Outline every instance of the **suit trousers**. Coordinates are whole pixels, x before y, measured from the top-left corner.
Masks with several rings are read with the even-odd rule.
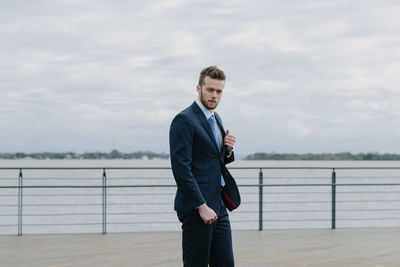
[[[197,210],[189,213],[182,212],[178,212],[178,217],[182,224],[182,242],[183,260],[184,266],[193,267],[207,267],[208,265],[212,267],[234,267],[234,260],[232,244],[231,226],[230,225],[229,217],[224,206],[224,211],[214,223],[210,224],[205,224]]]

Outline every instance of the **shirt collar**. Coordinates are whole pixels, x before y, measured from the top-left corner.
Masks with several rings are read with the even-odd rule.
[[[214,110],[209,110],[203,105],[199,99],[195,99],[197,100],[195,101],[200,108],[204,114],[207,120],[213,115],[214,115]]]

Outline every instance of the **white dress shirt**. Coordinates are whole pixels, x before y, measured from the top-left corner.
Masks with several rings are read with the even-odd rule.
[[[207,120],[208,121],[213,114],[216,126],[218,130],[218,136],[220,140],[220,144],[224,145],[223,144],[223,140],[220,127],[218,125],[216,118],[214,114],[214,110],[209,110],[203,105],[199,99],[196,99],[196,103],[200,108],[203,112]]]

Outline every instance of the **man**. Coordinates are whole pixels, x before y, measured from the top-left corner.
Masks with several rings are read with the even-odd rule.
[[[225,166],[234,160],[233,148],[236,138],[227,131],[225,131],[219,116],[214,110],[218,105],[222,95],[226,78],[223,71],[214,66],[210,66],[201,71],[198,85],[196,87],[198,98],[192,105],[177,115],[172,122],[170,129],[170,151],[172,171],[178,187],[176,195],[174,208],[177,212],[178,217],[182,224],[182,245],[184,266],[228,266],[234,266],[231,232],[229,218],[226,208],[235,209],[240,203],[240,196],[236,183]]]

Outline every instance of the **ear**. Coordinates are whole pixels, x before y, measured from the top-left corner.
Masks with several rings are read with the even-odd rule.
[[[200,94],[201,87],[199,86],[201,85],[197,85],[196,88],[197,92]]]

